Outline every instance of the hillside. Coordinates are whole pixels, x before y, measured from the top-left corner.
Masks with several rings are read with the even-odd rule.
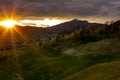
[[[83,29],[77,30],[74,32],[70,34],[63,33],[58,35],[58,36],[40,45],[36,45],[30,44],[33,42],[28,42],[28,46],[20,48],[15,48],[7,50],[0,51],[0,79],[3,80],[118,80],[120,77],[119,72],[120,68],[120,41],[119,32],[120,30],[119,21],[109,25],[105,25],[101,27],[94,29],[90,28],[90,27]]]
[[[120,74],[120,61],[117,62],[116,60],[116,62],[104,63],[96,65],[93,66],[79,72],[74,74],[74,75],[71,76],[64,79],[61,80],[82,80],[80,79],[85,80],[119,80],[120,76],[119,72]]]
[[[71,33],[78,29],[82,28],[82,29],[88,26],[94,27],[98,26],[97,27],[102,25],[103,24],[91,23],[90,23],[86,21],[81,21],[76,19],[74,20],[67,22],[54,26],[46,28],[37,27],[25,26],[15,26],[12,30],[8,29],[5,28],[1,26],[0,29],[0,36],[1,34],[0,38],[1,36],[0,41],[0,50],[8,50],[12,48],[13,47],[12,42],[13,44],[12,39],[13,39],[15,46],[18,48],[24,47],[28,45],[29,44],[38,45],[44,42],[44,41],[48,41],[52,39],[53,38],[55,38],[58,34],[63,32],[67,30],[68,31]],[[10,37],[13,36],[14,36],[14,39]]]
[[[12,50],[8,51],[0,52],[1,53],[0,62],[1,60],[0,67],[1,65],[0,69],[1,73],[0,78],[3,80],[7,80],[13,78],[15,78],[16,75],[19,75],[19,77],[23,78],[26,80],[32,79],[33,80],[59,80],[63,79],[68,80],[76,79],[78,80],[86,78],[88,79],[94,75],[100,72],[101,73],[105,70],[108,72],[103,74],[100,74],[96,75],[101,77],[98,77],[94,77],[90,79],[95,80],[99,78],[100,78],[104,80],[109,80],[109,79],[110,75],[112,77],[110,80],[114,80],[119,77],[116,75],[119,74],[119,64],[120,56],[119,51],[120,53],[120,40],[118,39],[110,39],[112,40],[106,39],[108,40],[99,41],[90,45],[93,43],[88,43],[83,46],[78,44],[75,49],[80,49],[80,51],[79,53],[74,53],[71,55],[66,55],[65,53],[61,54],[62,52],[59,51],[55,48],[44,47],[35,46],[30,48],[30,47],[22,49]],[[110,47],[111,46],[107,43],[113,44],[115,43],[118,45],[113,45]],[[118,72],[112,73],[111,74],[111,70],[116,71],[118,71]],[[76,54],[81,54],[78,57],[78,55],[76,56]],[[103,76],[105,77],[102,78],[102,75]],[[105,43],[104,44],[104,45],[101,44]],[[75,56],[73,56],[74,54],[75,54]],[[98,69],[101,68],[101,70]],[[86,74],[87,72],[88,76]],[[80,48],[82,47],[83,49]],[[112,62],[114,63],[109,63]],[[104,63],[106,64],[101,64]],[[80,76],[82,77],[77,77]],[[89,48],[90,46],[90,50]],[[96,71],[97,69],[97,73]]]

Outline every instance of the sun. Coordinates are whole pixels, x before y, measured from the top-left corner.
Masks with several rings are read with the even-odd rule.
[[[1,25],[7,28],[13,28],[17,23],[17,21],[13,20],[5,20],[1,22],[0,21],[0,25]]]

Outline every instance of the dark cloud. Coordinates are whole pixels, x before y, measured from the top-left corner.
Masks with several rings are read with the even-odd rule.
[[[17,9],[16,8],[17,12],[17,13],[22,14],[26,13],[24,14],[27,16],[48,16],[65,17],[76,17],[74,16],[79,17],[77,16],[82,17],[103,17],[114,18],[118,18],[119,20],[120,16],[119,18],[120,10],[119,12],[120,8],[120,0],[0,0],[0,5],[8,7],[8,6],[12,6],[13,4],[16,5]]]
[[[0,6],[7,6],[5,7],[13,5],[14,0],[0,0]]]

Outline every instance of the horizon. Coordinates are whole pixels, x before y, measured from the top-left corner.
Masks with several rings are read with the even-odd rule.
[[[52,27],[52,26],[55,26],[63,23],[69,22],[76,19],[80,21],[88,21],[89,23],[98,23],[98,24],[105,24],[107,22],[107,23],[110,23],[110,22],[116,22],[112,20],[111,21],[105,21],[105,22],[94,22],[94,21],[89,21],[84,19],[77,19],[77,18],[74,18],[74,19],[69,19],[67,20],[67,19],[66,20],[64,19],[64,20],[59,20],[59,19],[57,20],[57,19],[49,19],[50,18],[42,19],[42,20],[28,20],[26,19],[26,20],[18,20],[18,21],[12,20],[15,21],[14,23],[15,23],[15,25],[18,25],[18,26],[31,26],[31,27],[42,27],[42,28],[46,28],[46,27]],[[4,23],[4,21],[0,21],[0,26],[5,26],[1,24]],[[7,24],[6,22],[5,24]],[[10,19],[11,22],[11,19]],[[6,20],[7,21],[7,20]],[[117,21],[117,20],[116,20]],[[8,22],[9,23],[9,22]]]
[[[120,1],[118,0],[105,0],[107,1],[101,0],[95,0],[97,1],[91,0],[68,0],[70,1],[64,0],[60,0],[62,1],[56,0],[48,0],[44,1],[40,0],[5,0],[0,0],[0,20],[9,18],[10,19],[14,19],[18,21],[24,25],[36,26],[41,27],[41,26],[45,27],[52,26],[69,21],[74,19],[85,20],[89,21],[90,22],[100,23],[104,23],[107,21],[115,21],[119,20],[120,16],[119,17],[120,12],[119,10],[120,4],[119,6]]]
[[[82,21],[88,21],[90,23],[98,23],[105,24],[103,23],[114,21],[112,20],[103,22],[99,21],[95,21],[84,19],[75,18],[71,19],[73,18],[69,19],[59,19],[55,18],[49,19],[51,18],[46,18],[44,19],[43,19],[39,20],[41,19],[35,20],[26,19],[24,20],[19,20],[19,22],[23,24],[25,26],[30,26],[43,27],[50,27],[61,24],[67,22],[71,21],[75,19]],[[116,19],[115,21],[117,21]]]

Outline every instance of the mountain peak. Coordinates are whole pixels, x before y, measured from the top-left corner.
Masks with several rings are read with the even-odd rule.
[[[74,19],[71,21],[80,21],[78,19]]]
[[[79,22],[90,23],[86,20],[84,20],[74,19],[69,22]]]

